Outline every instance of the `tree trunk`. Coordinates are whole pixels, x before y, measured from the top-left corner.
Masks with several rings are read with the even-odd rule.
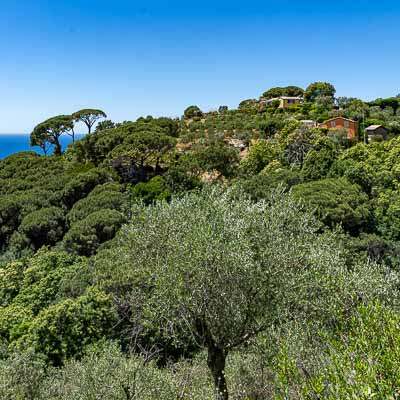
[[[225,367],[227,352],[223,349],[219,347],[214,343],[208,345],[208,358],[207,363],[210,370],[212,374],[214,380],[215,392],[215,400],[228,400],[228,392],[227,385],[225,377]]]
[[[62,148],[60,143],[58,139],[56,139],[54,145],[55,146],[54,149],[54,154],[57,155],[61,155],[62,153]]]

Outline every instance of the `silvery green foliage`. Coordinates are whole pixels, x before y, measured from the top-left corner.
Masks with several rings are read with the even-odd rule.
[[[176,398],[176,390],[171,374],[156,367],[153,362],[146,363],[144,359],[138,356],[127,356],[121,353],[117,346],[111,344],[100,350],[91,351],[80,361],[69,361],[62,369],[51,372],[42,386],[41,398],[56,400],[90,400],[94,399],[109,400],[145,400],[168,399]]]
[[[41,385],[45,375],[45,366],[43,362],[35,356],[32,352],[27,352],[29,353],[12,355],[6,360],[0,360],[0,400],[34,400],[38,399]]]
[[[180,199],[174,199],[170,204],[161,202],[151,207],[138,207],[134,210],[132,222],[124,227],[118,239],[117,248],[100,256],[97,263],[98,279],[102,280],[107,273],[119,276],[114,285],[138,282],[147,288],[146,315],[159,325],[173,333],[176,326],[193,331],[196,319],[203,318],[216,342],[228,347],[232,347],[259,330],[299,315],[332,317],[344,307],[350,307],[354,299],[373,295],[369,284],[374,277],[380,282],[373,291],[379,290],[382,285],[378,268],[372,263],[347,267],[345,252],[333,233],[317,234],[320,224],[309,214],[300,210],[300,205],[289,196],[277,191],[268,202],[253,203],[243,195],[233,195],[230,191],[223,192],[217,188],[205,190],[201,195],[192,194]]]
[[[207,368],[203,355],[193,360],[187,361],[181,361],[164,368],[158,368],[153,361],[137,355],[124,354],[116,344],[109,343],[97,348],[88,349],[87,355],[80,360],[70,360],[61,368],[45,368],[45,363],[32,352],[11,355],[7,360],[0,361],[0,400],[149,400],[170,399],[193,400],[211,400],[213,396],[213,387],[207,375]]]
[[[124,227],[116,242],[116,248],[99,255],[96,264],[97,280],[119,296],[131,296],[136,310],[135,314],[151,326],[160,328],[170,335],[186,330],[199,340],[199,344],[212,343],[227,354],[230,349],[247,342],[258,333],[294,320],[316,321],[316,327],[333,322],[338,314],[350,309],[361,300],[374,297],[385,290],[387,284],[377,266],[372,263],[348,265],[346,254],[335,233],[318,233],[321,227],[312,215],[302,211],[300,206],[291,196],[277,190],[268,201],[254,203],[242,194],[213,188],[166,203],[160,202],[150,207],[136,206],[131,223]]]

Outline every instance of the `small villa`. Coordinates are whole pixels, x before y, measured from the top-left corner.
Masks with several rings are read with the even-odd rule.
[[[304,99],[301,97],[282,96],[275,98],[266,100],[266,104],[270,104],[276,101],[279,101],[279,108],[284,108],[282,109],[288,108],[295,105],[304,103]]]
[[[358,132],[358,122],[355,121],[347,118],[341,117],[336,117],[325,121],[324,122],[319,124],[319,127],[324,128],[326,128],[331,131],[338,130],[346,130],[347,132],[347,138],[349,139],[353,139],[357,138]]]

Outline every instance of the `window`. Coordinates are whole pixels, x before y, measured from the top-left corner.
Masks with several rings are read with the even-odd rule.
[[[336,127],[336,121],[332,121],[331,123],[331,127]]]
[[[349,121],[344,121],[344,126],[345,128],[349,128],[350,126]]]

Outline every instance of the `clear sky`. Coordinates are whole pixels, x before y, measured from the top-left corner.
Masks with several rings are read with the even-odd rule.
[[[187,105],[196,104],[205,110],[216,108],[220,105],[235,107],[243,99],[257,97],[268,88],[279,85],[295,84],[303,87],[313,81],[329,81],[336,86],[338,95],[354,96],[366,99],[396,95],[400,92],[400,1],[376,0],[304,0],[222,1],[114,0],[0,0],[0,132],[29,132],[36,123],[54,115],[70,113],[81,108],[103,108],[114,121],[132,120],[142,115],[180,116]]]

